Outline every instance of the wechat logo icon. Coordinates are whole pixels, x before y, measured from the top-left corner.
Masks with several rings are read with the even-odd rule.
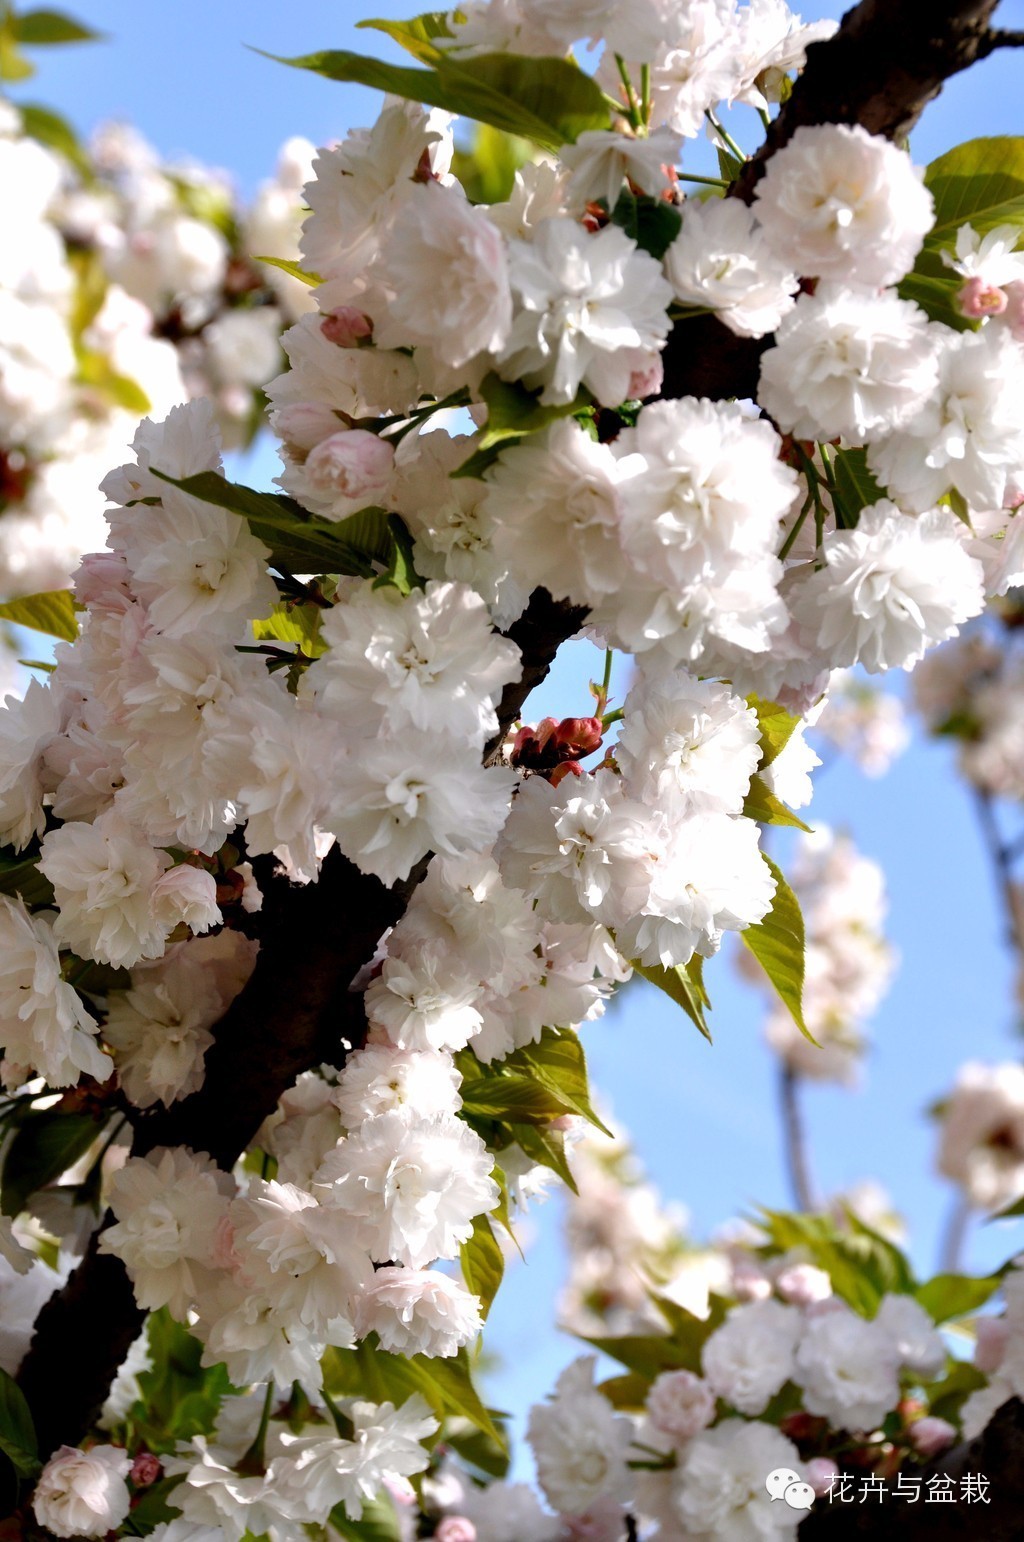
[[[807,1511],[811,1509],[815,1497],[813,1487],[801,1479],[798,1473],[791,1469],[780,1468],[772,1471],[765,1480],[765,1487],[772,1501],[782,1499],[791,1509]]]

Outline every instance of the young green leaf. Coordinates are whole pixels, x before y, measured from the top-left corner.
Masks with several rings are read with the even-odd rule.
[[[543,405],[536,396],[517,382],[506,382],[494,373],[489,373],[481,382],[480,393],[488,409],[487,421],[480,436],[477,454],[486,453],[496,446],[542,429],[555,420],[588,409],[591,399],[582,393],[574,402],[555,406]]]
[[[177,480],[153,467],[155,475],[197,498],[223,508],[246,520],[252,532],[270,548],[272,563],[278,562],[291,572],[326,572],[368,577],[375,573],[371,554],[360,551],[342,532],[352,521],[333,523],[310,514],[294,500],[282,495],[260,492],[229,481],[215,472],[210,471]],[[377,512],[384,519],[383,511],[366,510],[351,517],[353,521]]]
[[[0,893],[9,895],[20,894],[29,907],[52,905],[54,896],[52,886],[47,878],[38,871],[38,854],[32,856],[14,855],[9,848],[0,853]]]
[[[782,708],[777,703],[761,699],[754,694],[746,698],[748,707],[753,708],[757,715],[760,734],[761,756],[759,765],[762,769],[776,759],[799,726],[801,719]]]
[[[659,965],[645,965],[632,960],[632,966],[638,975],[655,985],[664,992],[683,1009],[708,1042],[713,1042],[704,1013],[711,1007],[703,983],[703,960],[696,954],[685,966],[664,967]]]
[[[918,1301],[938,1325],[975,1312],[1000,1288],[1003,1279],[999,1276],[971,1277],[953,1273],[943,1273],[936,1276],[918,1287],[914,1293]]]
[[[762,922],[744,929],[740,934],[742,941],[759,961],[773,986],[799,1028],[812,1043],[816,1043],[805,1025],[802,1008],[802,997],[805,967],[805,929],[799,902],[776,864],[762,852],[762,856],[776,881],[776,890],[771,909]]]
[[[78,635],[78,622],[71,591],[59,590],[22,597],[0,604],[0,618],[29,629],[66,641],[74,641]]]
[[[334,80],[360,84],[443,109],[524,137],[550,152],[575,141],[584,130],[610,128],[609,110],[599,84],[571,61],[552,57],[528,58],[509,53],[487,53],[456,59],[439,52],[431,59],[432,69],[419,69],[392,65],[346,51],[326,51],[295,58],[265,55],[281,63],[313,71]]]
[[[315,287],[322,283],[322,279],[319,274],[304,270],[297,261],[266,255],[258,255],[253,259],[280,270],[310,287]]]
[[[12,20],[16,39],[23,45],[36,46],[100,40],[104,36],[62,12],[42,8],[23,13]]]
[[[762,824],[797,828],[807,833],[811,829],[771,791],[761,777],[754,775],[751,780],[749,790],[743,804],[743,815]]]
[[[504,1270],[504,1256],[495,1236],[490,1220],[485,1214],[475,1217],[471,1239],[460,1246],[460,1261],[464,1280],[468,1289],[480,1298],[482,1314],[486,1317],[501,1282]]]

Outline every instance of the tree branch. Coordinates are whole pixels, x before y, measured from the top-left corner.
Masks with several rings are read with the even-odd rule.
[[[1024,30],[1000,29],[990,29],[986,35],[979,50],[979,57],[986,57],[1001,48],[1007,48],[1024,47]]]
[[[779,1087],[787,1167],[792,1194],[797,1208],[805,1212],[811,1212],[817,1208],[810,1172],[806,1134],[799,1098],[799,1077],[789,1064],[782,1063],[779,1073]]]
[[[820,1500],[798,1529],[800,1542],[844,1542],[870,1537],[873,1542],[962,1542],[965,1537],[984,1538],[984,1542],[1020,1542],[1024,1509],[1024,1404],[1015,1397],[1002,1406],[984,1431],[974,1441],[962,1443],[912,1474],[922,1478],[920,1498],[914,1502],[894,1496],[891,1479],[884,1502],[873,1496],[862,1503]],[[968,1474],[989,1479],[988,1503],[963,1499],[960,1483]],[[952,1477],[954,1502],[929,1500],[928,1478]]]

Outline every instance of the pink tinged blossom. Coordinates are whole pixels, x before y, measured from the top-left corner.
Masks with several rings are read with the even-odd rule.
[[[832,1281],[826,1271],[805,1263],[797,1263],[781,1271],[775,1282],[778,1293],[787,1303],[797,1306],[808,1306],[832,1295]]]
[[[957,1437],[957,1432],[954,1426],[942,1418],[928,1416],[915,1421],[910,1428],[909,1437],[914,1450],[921,1456],[927,1459],[937,1456],[951,1447]]]
[[[222,920],[216,897],[216,880],[211,872],[183,863],[168,870],[154,884],[150,901],[151,911],[155,920],[169,933],[180,923],[186,924],[193,933],[204,933]]]
[[[451,1515],[442,1519],[435,1533],[436,1542],[476,1542],[478,1532],[473,1522],[466,1517],[457,1515]]]
[[[805,1478],[814,1490],[816,1497],[820,1498],[828,1494],[832,1487],[833,1482],[839,1471],[837,1464],[829,1458],[812,1458],[805,1465]]]
[[[372,338],[373,330],[373,321],[366,315],[351,305],[339,305],[324,316],[320,323],[320,331],[329,341],[343,348],[353,348]]]
[[[33,1513],[40,1524],[58,1538],[102,1537],[119,1526],[129,1513],[130,1499],[125,1480],[131,1468],[131,1460],[122,1448],[111,1446],[95,1446],[87,1452],[64,1444],[51,1456],[39,1477],[33,1499]]]
[[[977,1320],[975,1327],[976,1339],[974,1357],[974,1364],[985,1374],[991,1376],[999,1370],[1005,1355],[1010,1335],[1010,1327],[1005,1318],[984,1317]]]
[[[658,1430],[670,1436],[676,1444],[692,1438],[713,1422],[716,1403],[715,1395],[706,1382],[692,1372],[680,1370],[661,1373],[655,1380],[648,1395],[646,1409],[649,1418]]]
[[[383,494],[388,485],[394,462],[394,451],[391,444],[364,429],[340,430],[318,443],[307,457],[305,468],[309,481],[318,492],[339,494],[348,499],[370,498]]]
[[[970,319],[982,319],[989,316],[1002,314],[1007,309],[1008,301],[1006,292],[997,286],[989,283],[982,277],[977,275],[968,279],[955,296],[955,303],[961,314]]]

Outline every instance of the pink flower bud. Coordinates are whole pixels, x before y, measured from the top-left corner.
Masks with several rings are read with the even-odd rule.
[[[323,317],[320,324],[320,330],[327,340],[343,348],[354,348],[372,337],[373,324],[370,318],[354,307],[343,305],[334,309]]]
[[[955,1427],[941,1418],[927,1416],[916,1421],[910,1426],[909,1433],[910,1442],[916,1452],[926,1458],[934,1457],[946,1450],[955,1442],[957,1433]]]
[[[837,1475],[839,1470],[837,1464],[829,1458],[817,1457],[807,1462],[805,1466],[805,1478],[814,1490],[816,1497],[821,1498],[829,1493],[834,1479]]]
[[[286,444],[301,453],[307,453],[324,440],[339,431],[339,419],[331,409],[320,403],[301,402],[284,405],[270,414],[270,424],[272,429]]]
[[[559,752],[559,758],[583,758],[597,750],[601,746],[603,735],[603,726],[600,720],[594,717],[586,718],[565,718],[558,724],[554,737],[554,743]]]
[[[685,1370],[661,1373],[654,1382],[647,1397],[646,1410],[652,1424],[676,1442],[681,1442],[692,1438],[709,1425],[714,1417],[716,1402],[714,1394],[701,1378]]]
[[[996,1373],[1002,1365],[1010,1335],[1009,1326],[1005,1318],[983,1317],[976,1321],[976,1342],[974,1356],[974,1363],[981,1371],[990,1376]]]
[[[631,373],[627,391],[627,400],[641,400],[659,393],[663,385],[664,371],[662,358],[660,354]]]
[[[510,759],[512,764],[528,769],[538,769],[553,763],[553,758],[548,753],[548,747],[558,727],[557,719],[549,717],[541,720],[536,726],[524,725],[518,731],[513,742]]]
[[[833,1293],[830,1277],[825,1271],[807,1263],[797,1263],[783,1269],[776,1278],[776,1289],[781,1297],[791,1305],[805,1307],[828,1298]]]
[[[153,1453],[145,1451],[139,1453],[134,1459],[129,1476],[136,1489],[148,1486],[155,1482],[161,1475],[163,1469],[160,1459]]]
[[[304,466],[313,486],[320,492],[339,494],[348,499],[371,499],[384,493],[388,485],[394,462],[394,449],[388,442],[365,430],[354,429],[336,432],[318,444],[310,453]]]
[[[1008,300],[1005,292],[997,286],[989,284],[978,275],[968,279],[955,296],[955,302],[961,314],[970,319],[979,319],[992,315],[999,315],[1007,309]]]
[[[478,1534],[474,1523],[465,1516],[449,1515],[442,1519],[434,1534],[438,1542],[476,1542]]]

